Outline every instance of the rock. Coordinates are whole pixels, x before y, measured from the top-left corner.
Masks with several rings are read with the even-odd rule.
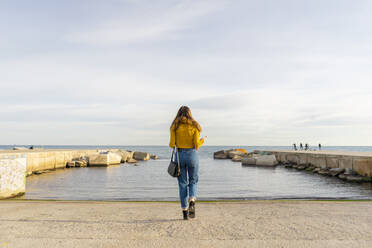
[[[316,167],[310,166],[306,168],[306,171],[313,171],[315,168]]]
[[[25,147],[13,147],[13,150],[29,150],[29,148]]]
[[[156,155],[150,155],[150,158],[154,160],[157,160],[158,158],[158,156]]]
[[[230,160],[231,159],[235,156],[237,155],[239,156],[243,156],[245,153],[241,151],[233,150],[227,152],[227,156]]]
[[[120,153],[122,157],[121,163],[124,163],[128,161],[128,160],[133,158],[134,152],[123,150],[121,150]]]
[[[80,158],[75,158],[71,161],[75,162],[75,167],[86,167],[88,164],[89,158],[87,157],[78,157]]]
[[[141,152],[136,151],[135,153],[134,151],[133,158],[136,160],[143,160],[145,161],[150,159],[150,155],[149,153]]]
[[[138,161],[132,158],[130,158],[130,159],[126,161],[129,163],[137,163]]]
[[[318,173],[321,169],[320,168],[316,168],[312,171],[315,173]]]
[[[127,161],[127,160],[133,157],[134,152],[125,150],[115,149],[111,149],[110,152],[113,152],[121,156],[122,157],[121,162],[122,163],[128,162]]]
[[[227,152],[223,150],[215,152],[213,156],[214,156],[214,159],[227,159],[228,157]]]
[[[75,161],[75,167],[87,167],[87,162],[83,160],[79,160],[81,161]]]
[[[345,171],[345,169],[341,168],[333,168],[329,170],[330,175],[335,177],[339,175]]]
[[[354,182],[362,182],[364,181],[364,177],[356,175],[347,175],[346,178],[347,181]]]
[[[273,153],[272,152],[264,151],[260,151],[259,154],[262,155],[273,155]]]
[[[89,165],[92,166],[107,166],[116,164],[120,164],[120,163],[122,159],[121,155],[114,152],[108,152],[106,153],[102,153],[94,155],[89,156]]]
[[[75,167],[75,161],[69,161],[68,163],[67,161],[66,168],[71,168]]]
[[[254,153],[252,152],[248,153],[247,153],[242,156],[243,157],[253,157]]]
[[[339,174],[341,175],[338,175],[338,179],[339,178],[342,180],[346,180],[347,176],[348,175],[343,174]]]
[[[242,158],[242,165],[253,166],[257,165],[256,164],[256,158],[252,158],[246,157],[248,158]]]
[[[36,176],[37,175],[43,174],[51,171],[49,170],[42,170],[33,172]]]
[[[284,164],[284,167],[287,168],[293,168],[293,165],[291,164]]]
[[[241,162],[242,160],[242,156],[236,155],[232,158],[233,163],[234,162]]]
[[[304,165],[300,165],[296,168],[299,170],[303,170],[307,167]]]
[[[274,155],[262,155],[264,156],[259,156],[256,161],[256,165],[265,166],[276,166],[278,163],[277,159],[276,161],[276,156]]]
[[[353,170],[352,168],[345,168],[345,170],[344,174],[347,175],[356,175],[356,174]]]
[[[330,175],[329,171],[326,169],[322,169],[317,172],[321,175]]]
[[[363,181],[366,182],[372,182],[372,177],[363,177]]]

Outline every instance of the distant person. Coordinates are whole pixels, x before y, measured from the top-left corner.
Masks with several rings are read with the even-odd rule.
[[[320,143],[319,144],[318,146],[319,148],[320,151],[322,147]]]
[[[293,145],[294,150],[297,151],[297,147],[295,143]]]
[[[303,145],[304,144],[300,143],[300,150],[303,150]]]
[[[181,174],[178,178],[179,194],[184,219],[195,218],[195,203],[197,194],[199,163],[198,153],[197,152],[200,146],[204,143],[206,136],[200,139],[200,133],[202,129],[198,122],[193,119],[190,109],[186,106],[182,106],[179,110],[171,125],[170,132],[170,141],[169,146],[173,148],[176,146],[179,153],[179,159],[181,170]]]
[[[306,142],[305,146],[305,150],[309,150],[309,146]]]

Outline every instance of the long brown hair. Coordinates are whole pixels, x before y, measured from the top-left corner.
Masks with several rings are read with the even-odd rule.
[[[190,108],[186,106],[182,106],[178,111],[178,112],[175,118],[172,123],[171,128],[172,129],[173,125],[176,130],[180,123],[184,123],[189,124],[193,126],[199,130],[197,131],[201,132],[202,129],[198,122],[193,118],[191,112]]]

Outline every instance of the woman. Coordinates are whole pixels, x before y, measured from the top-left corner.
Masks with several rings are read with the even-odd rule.
[[[178,148],[178,152],[181,171],[181,175],[178,177],[179,193],[183,215],[183,217],[186,221],[189,218],[195,218],[195,202],[197,194],[198,175],[199,167],[199,161],[197,152],[199,148],[204,142],[206,137],[200,138],[201,127],[193,118],[190,109],[186,106],[182,106],[179,110],[175,118],[172,123],[170,130],[170,141],[169,146],[173,148],[176,146]]]

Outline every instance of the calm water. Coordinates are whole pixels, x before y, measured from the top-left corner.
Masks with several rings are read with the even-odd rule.
[[[34,175],[27,178],[26,194],[22,198],[32,199],[96,200],[178,200],[177,180],[168,176],[166,171],[169,161],[171,150],[165,146],[113,146],[99,148],[119,148],[132,150],[145,151],[158,155],[161,159],[142,162],[137,166],[126,164],[105,168],[94,167],[90,168],[79,168],[60,170],[40,175]],[[347,183],[337,179],[281,167],[269,168],[244,167],[239,163],[235,163],[229,160],[213,160],[213,152],[219,150],[233,148],[228,146],[205,146],[199,150],[200,166],[199,199],[271,199],[329,198],[372,199],[372,184],[361,184]],[[366,151],[372,151],[372,147],[324,147],[328,150]],[[257,149],[290,149],[290,147],[242,147],[249,151]],[[89,149],[98,147],[82,146],[45,146],[45,148],[80,148]],[[10,149],[5,146],[0,146],[0,149]]]

